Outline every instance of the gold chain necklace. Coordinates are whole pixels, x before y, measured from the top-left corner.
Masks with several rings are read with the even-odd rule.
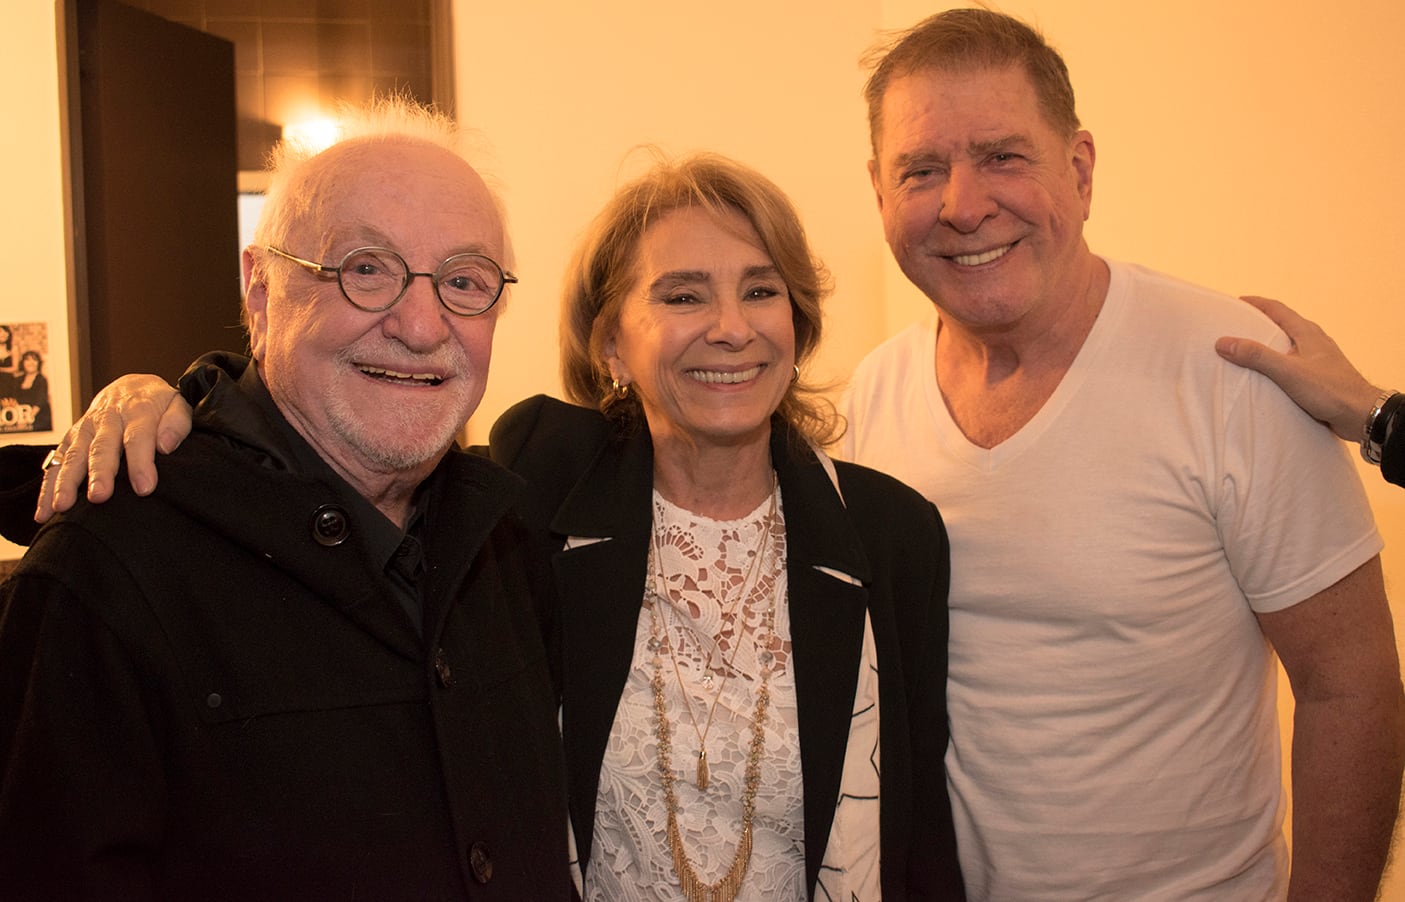
[[[764,520],[763,530],[738,592],[734,622],[741,621],[730,657],[723,660],[723,674],[708,710],[706,724],[700,730],[693,709],[691,696],[683,681],[672,642],[667,642],[670,659],[684,702],[690,723],[698,739],[699,746],[695,784],[700,791],[706,791],[711,782],[706,747],[706,742],[720,697],[733,670],[733,663],[748,629],[743,608],[749,593],[754,587],[753,579],[759,571],[759,565],[768,550],[777,504],[776,478],[773,470],[769,509]],[[660,530],[654,529],[653,534],[655,565],[655,575],[658,581],[657,595],[665,602],[668,597],[668,579],[663,560]],[[710,670],[711,651],[704,666],[704,670]],[[720,647],[720,637],[714,637],[714,648]]]
[[[697,875],[686,853],[677,820],[679,806],[674,786],[674,775],[671,760],[671,728],[666,715],[663,672],[659,644],[668,643],[672,655],[671,643],[663,629],[659,607],[666,599],[660,598],[651,607],[652,633],[652,671],[651,685],[656,716],[659,768],[667,812],[667,841],[681,889],[689,902],[732,902],[740,889],[751,856],[755,799],[760,784],[761,762],[764,755],[766,717],[769,704],[769,682],[774,657],[767,649],[760,655],[763,664],[751,728],[751,737],[744,776],[741,833],[731,866],[723,877],[711,884],[706,883]],[[774,622],[777,593],[773,591],[764,620],[764,633],[758,637],[758,644],[765,648],[774,637]],[[776,489],[773,481],[772,500],[765,533],[768,543],[776,506]],[[763,544],[758,551],[758,558],[765,555],[770,544]],[[684,688],[685,703],[689,696]]]

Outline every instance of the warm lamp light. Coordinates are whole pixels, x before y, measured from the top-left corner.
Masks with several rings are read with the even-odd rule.
[[[324,118],[315,118],[285,125],[282,130],[283,140],[289,144],[296,145],[308,153],[317,153],[331,146],[337,139],[341,127],[336,120]]]

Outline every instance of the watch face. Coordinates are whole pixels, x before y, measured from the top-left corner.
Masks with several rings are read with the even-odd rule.
[[[1363,459],[1375,465],[1380,465],[1382,459],[1383,445],[1394,430],[1395,420],[1405,400],[1405,395],[1392,391],[1383,391],[1377,400],[1364,425],[1361,452]]]

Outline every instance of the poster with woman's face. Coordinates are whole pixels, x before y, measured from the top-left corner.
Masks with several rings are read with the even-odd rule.
[[[0,434],[48,431],[52,429],[52,411],[47,378],[44,374],[44,360],[48,353],[46,323],[0,323]]]

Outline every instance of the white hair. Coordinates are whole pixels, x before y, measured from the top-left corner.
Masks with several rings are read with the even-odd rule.
[[[497,181],[486,169],[484,161],[491,157],[487,140],[479,131],[461,127],[452,117],[403,95],[393,94],[378,97],[364,104],[343,104],[339,112],[336,138],[331,147],[351,143],[426,143],[446,150],[468,163],[484,181],[503,230],[503,266],[511,270],[515,263],[506,210]],[[266,166],[268,181],[263,211],[255,228],[254,244],[279,246],[284,243],[293,223],[310,212],[317,202],[314,192],[290,190],[290,186],[301,184],[296,176],[303,166],[329,148],[309,146],[302,141],[283,139],[270,151]]]

